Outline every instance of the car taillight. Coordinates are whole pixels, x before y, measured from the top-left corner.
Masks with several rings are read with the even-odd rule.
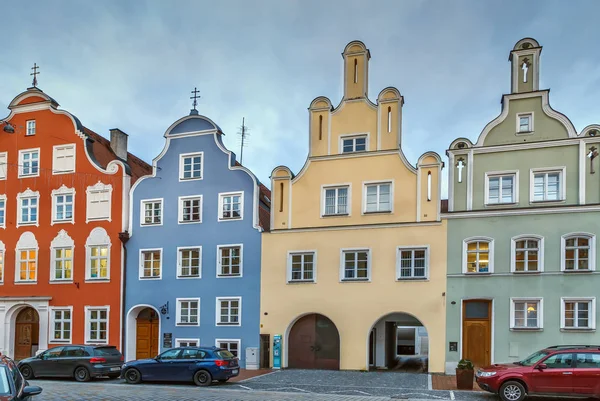
[[[215,360],[215,362],[216,366],[217,366],[221,367],[226,366],[228,365],[228,361],[222,360]]]
[[[124,357],[125,356],[121,355],[120,360],[122,363],[124,361]]]
[[[94,357],[90,359],[90,363],[105,363],[107,359],[98,357]]]

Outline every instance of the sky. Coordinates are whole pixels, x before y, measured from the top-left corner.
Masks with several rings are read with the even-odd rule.
[[[174,121],[190,113],[190,91],[197,87],[201,94],[197,110],[217,123],[225,132],[224,144],[239,155],[239,127],[244,117],[250,133],[242,161],[269,187],[272,168],[285,164],[297,173],[305,162],[308,149],[308,105],[317,96],[328,96],[336,106],[342,95],[342,50],[352,40],[362,40],[371,51],[369,97],[374,101],[383,87],[394,86],[404,95],[402,149],[413,166],[420,155],[433,149],[446,160],[445,150],[456,137],[466,137],[475,142],[483,127],[500,113],[501,95],[510,91],[509,52],[521,37],[534,37],[542,46],[540,88],[551,88],[550,105],[570,118],[578,132],[591,123],[600,123],[600,33],[597,16],[600,11],[600,1],[445,0],[383,1],[324,0],[166,1],[143,0],[61,1],[18,1],[0,0],[3,30],[2,58],[0,62],[0,119],[8,115],[7,104],[31,84],[30,70],[34,62],[40,66],[39,87],[80,119],[85,126],[109,138],[109,129],[117,127],[129,134],[129,150],[149,163],[164,147],[164,132]],[[447,181],[445,177],[442,194],[447,194]]]

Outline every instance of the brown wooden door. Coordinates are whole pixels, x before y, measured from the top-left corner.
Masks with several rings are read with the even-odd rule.
[[[477,367],[486,366],[491,364],[491,301],[487,300],[473,300],[463,302],[463,338],[462,357],[471,361]]]
[[[260,362],[261,360],[260,367],[263,368],[269,368],[270,366],[270,335],[268,334],[261,334],[260,337],[261,342],[260,353]]]
[[[324,316],[316,314],[310,314],[298,320],[291,329],[288,341],[289,357],[288,366],[292,368],[315,369],[339,369],[339,334],[335,326],[332,321]]]
[[[159,319],[157,314],[154,310],[147,308],[140,312],[137,319],[136,338],[136,359],[142,359],[153,358],[158,354],[159,336]]]
[[[388,369],[392,369],[396,365],[396,361],[397,347],[396,348],[397,340],[397,327],[395,322],[385,322],[385,339],[384,343],[385,355],[385,365]]]
[[[27,307],[20,311],[16,318],[15,331],[15,348],[14,359],[19,360],[33,356],[34,352],[34,347],[37,348],[39,335],[39,317],[36,311],[32,307]]]

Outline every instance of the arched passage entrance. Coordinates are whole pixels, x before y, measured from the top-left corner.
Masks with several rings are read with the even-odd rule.
[[[328,318],[319,314],[309,314],[298,319],[291,328],[288,338],[288,368],[317,369],[325,369],[338,370],[340,366],[340,340],[339,333],[334,323]]]
[[[19,360],[33,356],[39,347],[39,316],[36,310],[31,307],[25,307],[19,311],[15,321],[15,344],[14,359]]]
[[[136,319],[136,359],[154,358],[159,352],[159,317],[156,311],[151,308],[145,308],[140,311]]]

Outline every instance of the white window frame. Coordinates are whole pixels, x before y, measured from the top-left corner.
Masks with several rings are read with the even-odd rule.
[[[178,197],[178,224],[198,224],[202,223],[203,218],[203,195],[190,195],[188,196],[182,196]],[[184,221],[183,218],[184,210],[183,202],[188,200],[199,200],[199,220],[197,221],[193,220],[189,221]]]
[[[534,113],[532,110],[531,112],[527,112],[519,113],[516,114],[516,131],[517,135],[522,135],[533,134],[534,130]],[[527,131],[521,131],[520,126],[520,121],[521,117],[528,117],[529,119],[529,130]]]
[[[8,169],[8,152],[0,152],[0,180],[5,180],[7,179]]]
[[[99,181],[95,185],[87,187],[86,192],[86,223],[93,221],[101,221],[106,220],[111,221],[112,209],[112,193],[113,189],[111,184],[104,184]],[[108,209],[106,215],[97,217],[93,216],[90,216],[91,204],[92,202],[97,203],[107,203]],[[95,195],[102,195],[107,193],[108,202],[103,201],[101,202],[93,199],[92,197]]]
[[[5,194],[1,194],[0,197],[0,201],[4,202],[2,207],[0,207],[0,211],[2,212],[2,218],[0,221],[0,228],[6,229],[6,215],[7,201],[7,197]]]
[[[40,215],[40,195],[38,191],[32,191],[29,187],[25,191],[17,194],[17,227],[26,226],[34,226],[39,227]],[[36,221],[22,222],[22,200],[26,199],[36,199]],[[27,208],[31,209],[31,205]]]
[[[100,227],[96,227],[91,232],[86,241],[86,265],[85,282],[110,282],[111,252],[111,243],[110,238],[106,231]],[[107,277],[91,277],[91,247],[107,247]]]
[[[218,207],[219,207],[218,212],[218,222],[232,221],[236,221],[243,220],[244,216],[244,191],[236,191],[234,192],[226,192],[218,194],[219,198]],[[224,198],[229,197],[237,196],[240,195],[240,217],[231,217],[227,218],[223,217],[224,209],[223,210],[224,202]]]
[[[73,306],[49,306],[49,325],[48,342],[55,344],[70,344],[73,337]],[[61,314],[61,339],[54,339],[54,327],[56,322],[54,313],[58,311],[62,312],[69,311],[70,313],[70,319],[66,320]],[[70,322],[70,336],[67,338],[64,337],[64,322]]]
[[[373,181],[363,181],[363,201],[362,214],[364,214],[393,213],[394,209],[394,179],[389,180]],[[367,187],[377,185],[375,186],[384,185],[390,185],[390,209],[388,210],[367,211]],[[377,206],[378,210],[380,207],[379,200],[380,196],[380,192],[378,187],[377,195],[378,201]]]
[[[37,283],[39,268],[39,246],[37,240],[32,232],[25,232],[21,234],[21,235],[16,245],[15,250],[15,284],[35,284]],[[20,251],[28,251],[35,251],[35,279],[31,280],[27,279],[23,280],[20,279]]]
[[[243,278],[243,260],[244,254],[243,243],[239,243],[237,244],[223,244],[217,245],[216,269],[216,278]],[[239,275],[223,275],[221,272],[221,248],[231,248],[233,247],[240,247],[240,265],[239,269],[240,271]]]
[[[36,134],[36,120],[34,119],[32,120],[27,120],[26,123],[26,132],[25,136],[32,136]]]
[[[192,152],[190,153],[184,153],[179,155],[179,182],[187,181],[202,180],[204,175],[204,152]],[[200,177],[183,178],[183,173],[184,159],[190,157],[194,157],[197,156],[201,156],[200,171]]]
[[[241,360],[242,354],[241,343],[241,339],[215,339],[215,347],[222,348],[220,349],[225,349],[231,352],[230,350],[230,346],[229,344],[226,348],[220,347],[220,343],[226,343],[230,344],[233,343],[237,343],[237,351],[238,355],[236,357]]]
[[[543,298],[539,297],[510,297],[510,319],[509,326],[511,330],[520,331],[538,331],[543,329],[544,318],[543,317]],[[537,302],[538,306],[537,323],[537,327],[517,327],[515,324],[515,302]]]
[[[6,250],[5,245],[0,239],[0,284],[1,286],[4,282],[5,270],[5,262]]]
[[[561,307],[560,311],[561,325],[561,330],[570,331],[595,331],[596,327],[596,297],[561,297]],[[565,303],[568,302],[590,302],[588,321],[589,321],[589,327],[566,327],[566,310]],[[578,321],[578,314],[574,313],[575,321]]]
[[[351,134],[345,134],[339,136],[339,154],[351,154],[365,152],[369,152],[370,133],[355,133]],[[365,151],[356,151],[356,139],[365,137]],[[349,152],[344,152],[344,140],[352,140],[353,151]]]
[[[484,197],[485,206],[490,206],[513,205],[519,203],[519,170],[507,170],[505,171],[495,171],[485,172],[484,189]],[[490,178],[508,177],[509,176],[513,176],[513,202],[502,202],[502,185],[500,181],[499,196],[499,202],[495,203],[490,203],[489,190],[490,189],[489,182]]]
[[[76,146],[73,142],[72,144],[57,145],[53,146],[53,155],[52,174],[54,175],[69,174],[75,172],[76,166]],[[61,170],[57,169],[56,167],[59,158],[66,160],[67,158],[71,158],[72,168]],[[73,154],[59,155],[58,153],[64,150],[71,150]]]
[[[242,325],[242,296],[233,296],[231,297],[216,297],[216,319],[215,317],[216,326],[234,327],[238,327]],[[221,315],[220,311],[221,307],[221,301],[238,301],[238,323],[229,323],[221,321]],[[229,312],[229,316],[231,316],[231,312]]]
[[[143,227],[158,226],[162,226],[164,222],[164,198],[156,198],[154,199],[146,199],[140,200],[140,226]],[[154,212],[156,203],[160,205],[160,222],[156,223],[154,221],[154,215],[152,215],[152,221],[154,222],[148,223],[145,222],[145,208],[146,204],[152,204],[153,206],[152,211]]]
[[[198,338],[176,338],[175,341],[175,346],[178,347],[199,347],[200,345],[200,339]],[[197,344],[195,346],[185,345],[185,346],[180,344],[185,342],[185,343],[194,342]]]
[[[52,216],[51,225],[57,224],[68,223],[74,224],[76,199],[75,196],[75,189],[66,187],[64,184],[58,189],[52,190]],[[72,210],[72,214],[70,219],[63,219],[59,220],[57,217],[58,208],[57,197],[60,196],[67,196],[72,195],[72,200],[71,204]],[[66,201],[63,205],[67,205]]]
[[[202,246],[196,245],[194,246],[187,246],[177,247],[177,279],[198,279],[202,278],[202,264],[203,266],[202,259],[203,257]],[[182,270],[183,268],[182,263],[181,252],[187,250],[194,250],[192,249],[198,250],[199,254],[199,266],[198,270],[199,276],[182,276]]]
[[[371,282],[372,264],[372,255],[371,248],[365,247],[358,247],[356,248],[342,248],[340,251],[340,270],[339,281],[344,283],[355,282]],[[367,252],[367,278],[345,278],[345,253],[349,253],[349,252],[353,253],[360,252]]]
[[[413,246],[401,246],[397,247],[396,256],[396,281],[408,281],[429,280],[430,268],[429,266],[430,262],[430,245],[415,245]],[[409,277],[401,277],[401,251],[412,251],[412,264],[411,271],[413,276]],[[414,274],[414,251],[419,251],[421,250],[425,252],[425,275],[417,277]]]
[[[296,250],[292,251],[287,251],[287,283],[317,283],[317,278],[316,274],[317,272],[317,250]],[[313,257],[313,280],[296,280],[292,279],[292,260],[293,256],[302,255],[306,255],[311,254]]]
[[[511,272],[518,274],[531,274],[540,273],[544,271],[544,245],[545,241],[543,236],[532,234],[523,234],[511,238]],[[534,240],[538,242],[538,270],[534,271],[516,271],[516,260],[517,242],[522,241],[526,241],[529,240]],[[525,263],[527,266],[527,261]]]
[[[556,166],[558,167],[538,168],[534,168],[530,169],[530,186],[529,190],[530,194],[530,203],[549,203],[564,202],[566,199],[566,166]],[[554,173],[559,173],[559,192],[560,198],[556,200],[534,200],[535,175],[540,174],[551,174]],[[547,192],[547,180],[545,180],[545,190],[544,195],[546,198]]]
[[[84,306],[85,314],[85,344],[110,344],[110,305],[105,305],[103,306]],[[99,340],[101,341],[91,339],[91,311],[102,311],[106,311],[106,340]]]
[[[145,248],[139,250],[139,280],[147,281],[148,280],[162,280],[163,260],[163,248]],[[160,262],[159,269],[159,276],[144,276],[144,264],[145,260],[144,257],[144,253],[149,252],[153,253],[158,251],[159,253]]]
[[[32,148],[30,149],[25,149],[19,150],[18,169],[18,178],[23,178],[38,177],[40,176],[41,160],[41,153],[40,148]],[[38,156],[37,159],[38,164],[37,167],[37,172],[34,174],[24,174],[24,155],[27,153],[32,153],[36,151]],[[31,165],[30,168],[31,170]]]
[[[176,326],[181,327],[196,327],[200,326],[200,320],[201,302],[200,298],[176,298]],[[197,323],[181,323],[181,302],[197,302],[198,307],[197,308]]]
[[[582,232],[573,232],[561,236],[561,253],[560,257],[561,263],[561,271],[566,273],[589,272],[596,270],[596,235],[590,233]],[[584,237],[588,238],[589,242],[588,265],[589,269],[586,270],[582,269],[566,270],[566,241],[574,237]]]
[[[338,217],[350,217],[352,214],[352,183],[341,183],[339,184],[330,184],[321,186],[321,218]],[[336,203],[335,205],[336,213],[332,214],[326,214],[326,191],[331,189],[336,189]],[[342,213],[344,214],[337,213],[338,209],[338,194],[337,190],[341,188],[347,188],[347,213]]]
[[[74,243],[73,239],[69,236],[65,230],[61,230],[57,235],[52,241],[50,247],[51,258],[50,275],[50,283],[69,283],[73,282],[74,266],[75,268],[74,259]],[[56,276],[56,250],[60,249],[65,250],[71,250],[71,278],[63,278],[57,279]],[[64,262],[70,260],[67,258],[60,258],[63,262],[63,272],[64,270]]]
[[[462,273],[466,275],[475,275],[473,276],[490,274],[494,272],[494,244],[495,242],[493,238],[481,236],[471,237],[463,239],[462,266]],[[467,254],[468,248],[468,244],[472,242],[488,242],[488,272],[468,272],[467,266],[468,260]]]

